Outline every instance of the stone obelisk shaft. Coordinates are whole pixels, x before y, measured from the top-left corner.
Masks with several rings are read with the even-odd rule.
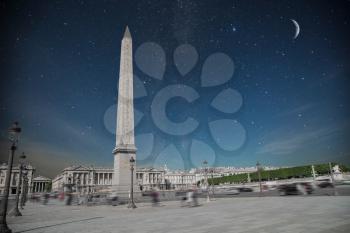
[[[121,193],[122,192],[126,193],[130,187],[131,180],[130,179],[131,174],[130,167],[130,158],[133,157],[136,161],[136,149],[134,139],[134,118],[133,95],[133,77],[132,44],[132,40],[130,32],[127,26],[121,45],[120,69],[119,76],[118,101],[116,135],[116,146],[113,151],[114,157],[114,174],[113,185],[114,189]],[[133,177],[136,177],[135,173]]]

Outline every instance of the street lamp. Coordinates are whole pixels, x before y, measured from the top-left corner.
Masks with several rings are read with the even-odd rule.
[[[129,162],[130,162],[131,178],[130,195],[129,201],[128,208],[137,208],[134,202],[133,193],[133,175],[134,169],[135,159],[132,157],[131,157]]]
[[[81,184],[80,178],[80,174],[77,178],[76,183],[76,192],[80,194],[80,182]]]
[[[262,193],[261,177],[261,166],[259,162],[257,162],[256,166],[258,173],[259,184],[260,194]]]
[[[215,190],[215,186],[213,178],[214,180],[214,168],[212,168],[211,171],[211,181],[212,195],[214,199],[215,197],[214,198],[215,192],[214,193]]]
[[[203,162],[205,170],[206,187],[207,195],[207,202],[208,202],[210,201],[209,190],[208,178],[207,173],[208,173],[208,169],[207,165],[208,163],[205,159]]]
[[[18,122],[15,122],[12,126],[8,131],[9,135],[9,139],[12,143],[10,148],[11,152],[9,155],[7,172],[6,175],[5,186],[3,198],[1,205],[0,216],[1,214],[0,223],[0,233],[11,233],[12,231],[8,227],[6,222],[6,218],[8,203],[9,192],[12,168],[14,155],[16,150],[20,132],[21,132],[21,128],[19,127]]]
[[[28,171],[26,167],[24,167],[23,174],[22,188],[20,204],[20,208],[23,209],[23,205],[24,207],[27,200],[28,186],[28,176],[27,178]]]
[[[14,216],[22,216],[21,212],[20,212],[18,207],[19,203],[19,199],[21,186],[22,176],[22,171],[24,167],[24,161],[26,157],[24,153],[21,154],[19,161],[19,174],[16,191],[16,196],[14,209],[11,211],[9,215]],[[23,189],[22,188],[21,193],[23,193]]]
[[[184,188],[184,179],[183,181],[184,177],[184,175],[185,174],[181,173],[181,190],[185,189]]]

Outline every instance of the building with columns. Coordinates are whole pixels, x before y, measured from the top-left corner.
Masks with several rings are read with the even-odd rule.
[[[105,168],[89,166],[83,166],[79,165],[77,166],[71,166],[66,168],[58,175],[53,179],[52,186],[52,191],[66,191],[67,186],[71,184],[73,192],[86,193],[90,193],[112,191],[113,184],[114,168]],[[135,184],[136,188],[135,191],[146,191],[155,188],[162,190],[169,189],[179,189],[191,187],[191,186],[196,184],[200,179],[203,179],[203,175],[193,174],[186,172],[174,171],[172,172],[166,169],[160,168],[136,168]],[[130,170],[127,176],[130,177]]]
[[[194,185],[196,185],[198,177],[194,173],[190,173],[185,171],[167,171],[166,176],[165,175],[167,184],[169,184],[171,190],[172,189],[177,189],[175,190],[182,189],[187,189]]]
[[[91,193],[103,190],[108,188],[112,185],[113,175],[113,168],[108,168],[77,165],[79,166],[71,166],[66,168],[58,175],[53,179],[52,186],[53,191],[65,191],[67,186],[68,185],[72,185],[72,191],[74,192],[87,193]]]
[[[51,179],[38,175],[40,176],[35,177],[32,181],[31,190],[32,193],[36,193],[49,192],[51,191],[51,185],[52,181]]]
[[[18,166],[13,166],[11,174],[10,189],[10,190],[9,194],[12,195],[16,194],[17,190],[17,186],[19,179],[19,166],[17,165]],[[5,186],[5,182],[7,173],[7,165],[8,164],[4,163],[0,165],[0,195],[3,194]],[[28,192],[31,192],[33,183],[35,168],[30,165],[26,165],[26,167],[25,171],[28,181]]]
[[[148,168],[140,168],[136,170],[136,180],[137,184],[140,188],[141,191],[149,190],[153,188],[157,188],[163,190],[163,189],[167,189],[166,184],[165,171],[164,169]]]

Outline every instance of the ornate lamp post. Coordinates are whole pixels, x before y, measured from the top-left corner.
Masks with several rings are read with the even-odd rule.
[[[207,194],[207,202],[208,202],[210,201],[209,190],[208,176],[207,172],[208,174],[208,169],[207,164],[209,163],[205,160],[204,159],[203,163],[205,171],[206,188]]]
[[[80,187],[81,181],[80,180],[80,176],[78,176],[76,180],[76,191],[79,195],[80,193]]]
[[[215,193],[215,187],[213,177],[214,179],[214,168],[212,168],[211,171],[211,181],[212,195],[214,199],[215,197],[214,198]]]
[[[261,177],[261,166],[259,162],[257,162],[256,166],[258,174],[259,183],[260,195],[262,192]]]
[[[22,210],[24,205],[25,207],[25,202],[27,201],[28,185],[28,176],[27,178],[28,170],[27,172],[26,167],[24,167],[23,175],[22,188],[20,204],[20,207]]]
[[[181,173],[181,190],[185,189],[184,188],[184,175],[185,174]]]
[[[22,171],[24,167],[24,161],[26,157],[24,153],[22,153],[21,157],[20,155],[19,166],[19,174],[16,191],[16,197],[14,209],[11,211],[9,215],[14,216],[22,216],[21,212],[20,212],[18,207],[19,205],[19,201],[21,185],[22,177]],[[21,191],[22,194],[23,190],[23,188]]]
[[[71,175],[71,173],[68,177],[68,181],[67,179],[68,183],[66,185],[66,194],[67,198],[66,201],[66,205],[71,205],[72,199],[72,186],[75,184],[72,184],[72,179],[73,179]]]
[[[67,191],[69,192],[73,191],[71,190],[72,184],[72,177],[70,174],[68,177]]]
[[[88,194],[92,193],[91,192],[91,188],[92,180],[90,176],[89,175],[88,184]]]
[[[129,208],[137,208],[134,202],[133,193],[133,176],[134,168],[135,160],[132,156],[130,159],[130,163],[131,177],[130,194],[129,202],[128,207]]]
[[[1,214],[0,223],[0,233],[12,233],[11,229],[9,229],[7,225],[6,218],[8,203],[9,192],[10,186],[11,174],[13,162],[13,158],[16,150],[20,132],[21,132],[21,128],[19,127],[18,122],[15,122],[12,127],[8,130],[9,134],[9,138],[12,144],[10,149],[11,151],[8,161],[8,167],[6,175],[5,186],[3,198],[1,205],[0,216]]]

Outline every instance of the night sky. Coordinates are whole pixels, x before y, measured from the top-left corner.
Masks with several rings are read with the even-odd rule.
[[[344,1],[189,1],[70,1],[1,1],[0,65],[1,69],[0,128],[1,133],[0,150],[0,161],[6,163],[10,144],[7,138],[7,128],[17,119],[23,131],[18,146],[18,153],[26,152],[29,162],[37,168],[37,173],[52,177],[65,167],[74,164],[113,167],[112,151],[115,145],[115,105],[117,100],[120,54],[120,44],[127,24],[130,30],[133,40],[135,86],[135,129],[138,166],[161,166],[165,164],[172,169],[198,167],[205,158],[211,166],[254,166],[257,161],[264,165],[285,166],[330,162],[350,163],[350,146],[347,140],[350,136],[349,76],[350,72],[350,1]],[[169,97],[165,110],[168,121],[180,124],[191,118],[192,122],[186,133],[174,134],[167,123],[158,118],[162,112],[156,104],[156,98],[160,100]],[[300,26],[300,33],[294,40],[296,28],[291,19],[295,20]],[[189,91],[193,101],[186,100],[183,95]]]

